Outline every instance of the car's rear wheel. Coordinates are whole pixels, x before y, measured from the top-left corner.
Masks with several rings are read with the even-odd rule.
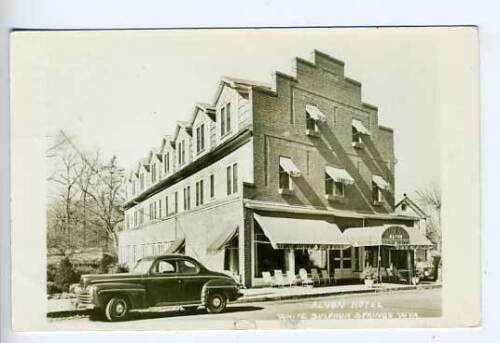
[[[221,292],[214,292],[209,294],[207,301],[206,308],[208,313],[219,313],[225,310],[227,303],[227,297]]]
[[[108,321],[116,321],[125,319],[129,312],[129,306],[127,300],[122,296],[114,296],[107,302],[104,313]]]

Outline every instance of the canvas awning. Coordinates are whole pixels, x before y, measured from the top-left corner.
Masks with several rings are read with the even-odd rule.
[[[344,239],[353,246],[357,247],[364,246],[390,246],[395,248],[424,247],[432,247],[432,243],[422,234],[417,229],[408,227],[403,225],[395,225],[387,224],[387,225],[368,227],[347,228],[343,233]]]
[[[231,240],[237,236],[238,231],[238,227],[236,226],[231,226],[221,232],[209,245],[207,249],[207,252],[213,254],[218,252],[223,249],[229,244]]]
[[[364,125],[361,121],[357,119],[353,119],[352,121],[352,125],[356,130],[357,131],[362,134],[369,135],[370,135],[370,132]]]
[[[297,249],[304,248],[335,249],[342,249],[346,248],[350,245],[345,240],[340,230],[337,225],[323,220],[307,219],[303,219],[284,217],[267,216],[254,213],[254,217],[271,243],[273,249]]]
[[[180,237],[175,240],[171,242],[166,250],[167,255],[168,254],[173,253],[178,253],[185,245],[185,237]]]
[[[380,176],[376,175],[372,175],[372,180],[380,189],[385,190],[389,188],[390,188],[390,184],[384,179]]]
[[[326,116],[314,105],[310,104],[306,104],[306,113],[310,115],[311,118],[317,121],[320,121],[325,122],[326,120]]]
[[[326,166],[325,168],[325,172],[336,182],[340,182],[346,184],[353,184],[354,180],[345,169],[338,168],[331,166]]]
[[[290,158],[282,157],[280,157],[279,163],[282,168],[289,174],[293,177],[298,177],[302,176],[300,171],[293,162]]]

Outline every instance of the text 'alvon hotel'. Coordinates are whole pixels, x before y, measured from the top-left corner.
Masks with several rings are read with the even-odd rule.
[[[308,269],[312,266],[327,270],[337,279],[356,278],[366,265],[377,265],[375,246],[370,241],[370,233],[380,232],[384,247],[381,258],[382,265],[408,263],[406,251],[392,248],[389,239],[400,239],[399,244],[415,248],[422,239],[413,227],[417,218],[394,213],[394,170],[395,164],[393,130],[379,124],[377,107],[361,102],[361,83],[344,76],[344,63],[321,52],[314,51],[314,62],[295,58],[295,77],[277,71],[272,85],[226,77],[221,80],[213,102],[196,104],[190,122],[179,122],[172,135],[163,136],[159,147],[153,148],[131,173],[127,185],[127,199],[123,206],[125,210],[125,229],[119,233],[120,261],[132,265],[142,256],[174,252],[181,252],[197,258],[209,268],[234,273],[248,287],[262,284],[262,271]]]

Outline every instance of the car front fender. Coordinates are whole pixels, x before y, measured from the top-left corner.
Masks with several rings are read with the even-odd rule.
[[[101,308],[105,308],[106,304],[111,297],[119,295],[125,297],[129,301],[131,308],[146,308],[146,291],[144,286],[139,284],[131,283],[106,283],[104,284],[95,284],[90,287],[94,288],[93,295],[95,306]]]

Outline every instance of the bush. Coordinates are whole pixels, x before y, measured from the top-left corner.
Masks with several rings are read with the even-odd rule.
[[[104,254],[100,262],[99,267],[99,273],[109,273],[113,266],[117,263],[117,259],[115,256],[108,254]]]
[[[73,266],[68,257],[65,257],[60,261],[56,276],[54,281],[56,286],[59,290],[66,293],[69,289],[70,284],[75,283],[79,281],[79,277],[75,271]]]
[[[120,264],[116,264],[114,267],[113,266],[112,273],[128,273],[129,271],[129,270],[128,266],[124,263]]]
[[[370,280],[374,280],[377,278],[378,274],[378,270],[370,266],[368,266],[360,273],[360,277],[361,279]]]
[[[47,284],[47,293],[48,295],[52,295],[60,292],[60,290],[53,281],[48,281]]]
[[[57,269],[58,269],[56,264],[47,264],[46,275],[46,281],[49,282],[54,282],[57,273]]]

